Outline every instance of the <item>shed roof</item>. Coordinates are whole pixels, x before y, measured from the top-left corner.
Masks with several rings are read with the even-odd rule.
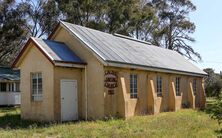
[[[83,67],[80,65],[84,65],[87,63],[85,63],[70,49],[69,48],[65,43],[56,41],[48,40],[44,39],[36,38],[31,37],[21,51],[13,63],[12,67],[15,67],[18,62],[19,61],[21,56],[25,53],[26,49],[31,45],[28,45],[32,42],[43,54],[53,65],[73,67]],[[79,65],[81,66],[76,66],[76,64]]]
[[[6,80],[12,81],[16,81],[20,80],[20,71],[18,70],[12,70],[11,68],[7,67],[0,67],[0,81],[8,81]]]
[[[80,63],[80,64],[84,63],[73,51],[69,49],[69,48],[65,43],[56,41],[48,40],[37,38],[32,38],[36,43],[48,56],[51,60],[56,62],[73,63]]]
[[[92,51],[105,62],[110,63],[126,64],[132,66],[138,66],[157,69],[162,69],[166,71],[166,72],[170,70],[173,71],[185,72],[188,73],[202,75],[206,75],[206,73],[194,65],[177,52],[152,45],[142,42],[138,40],[121,36],[118,36],[106,33],[96,30],[80,26],[65,22],[61,22],[61,25],[67,29],[71,32],[78,38]]]

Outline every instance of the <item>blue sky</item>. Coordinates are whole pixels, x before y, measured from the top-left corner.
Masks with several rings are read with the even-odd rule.
[[[198,63],[194,63],[199,67],[203,69],[203,68],[207,68],[209,67],[215,69],[215,72],[219,72],[222,71],[222,42],[221,44],[222,36],[222,10],[221,6],[222,4],[222,0],[192,0],[193,3],[197,6],[197,10],[194,12],[190,14],[190,20],[194,22],[196,26],[196,31],[193,36],[196,40],[197,41],[193,44],[192,44],[195,50],[201,54],[203,61],[203,62]]]

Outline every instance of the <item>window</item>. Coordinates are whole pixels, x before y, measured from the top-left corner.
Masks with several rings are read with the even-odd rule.
[[[42,101],[42,74],[40,73],[32,73],[31,76],[32,87],[30,88],[32,88],[31,91],[32,95],[30,96],[32,96],[32,100],[35,101]]]
[[[6,83],[0,83],[0,92],[6,92]]]
[[[193,94],[196,95],[197,93],[197,80],[195,79],[193,79]]]
[[[162,96],[162,77],[161,76],[157,76],[156,81],[156,87],[157,95],[158,97]]]
[[[137,75],[135,74],[131,74],[130,77],[130,98],[137,98],[137,89],[138,91],[137,86]]]
[[[176,96],[181,96],[180,89],[180,77],[176,77]]]

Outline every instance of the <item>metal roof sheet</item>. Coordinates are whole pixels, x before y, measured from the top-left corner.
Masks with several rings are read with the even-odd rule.
[[[3,81],[7,80],[14,81],[20,80],[20,71],[18,70],[12,70],[11,68],[5,67],[0,67],[0,81],[5,80]]]
[[[49,40],[42,39],[38,38],[32,38],[37,44],[48,56],[52,61],[62,62],[79,63],[83,63],[81,59],[77,56],[75,54],[65,43]]]
[[[143,66],[147,67],[164,69],[169,70],[181,71],[190,73],[206,75],[206,73],[194,65],[177,52],[170,50],[162,48],[142,42],[141,42],[118,36],[116,36],[96,30],[80,26],[65,22],[60,22],[66,27],[64,28],[68,29],[82,41],[95,53],[106,62],[114,62],[123,64]]]

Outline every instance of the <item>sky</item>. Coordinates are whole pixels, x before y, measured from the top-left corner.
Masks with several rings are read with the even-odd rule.
[[[222,42],[221,44],[222,36],[222,9],[221,4],[222,6],[222,0],[192,0],[192,2],[196,5],[197,9],[195,12],[190,13],[190,20],[195,23],[196,27],[196,30],[193,36],[196,40],[196,42],[192,44],[193,48],[199,53],[200,53],[203,61],[198,63],[193,63],[195,64],[202,69],[207,68],[213,68],[218,74],[222,69]]]

